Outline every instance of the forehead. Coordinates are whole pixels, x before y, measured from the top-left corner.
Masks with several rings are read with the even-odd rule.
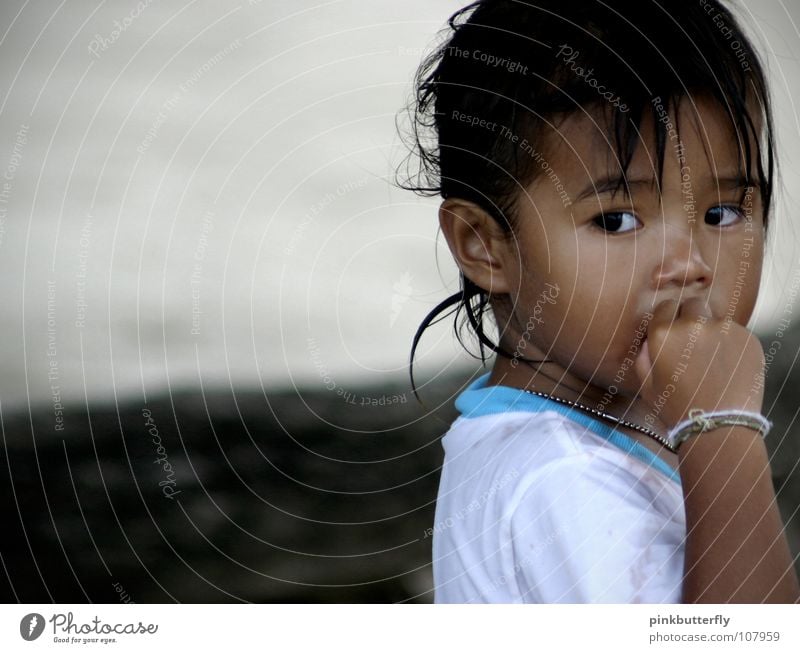
[[[743,156],[744,142],[739,147],[742,136],[736,134],[727,113],[717,102],[704,98],[683,97],[677,106],[667,110],[665,104],[654,103],[659,116],[655,118],[648,106],[638,127],[635,149],[627,172],[630,176],[634,171],[640,175],[654,175],[657,168],[657,119],[663,126],[665,131],[664,168],[669,166],[669,159],[683,159],[696,168],[695,173],[707,172],[711,176],[717,176],[722,169],[729,171],[736,168]],[[584,178],[621,172],[621,167],[614,132],[612,108],[581,109],[553,122],[544,139],[544,149],[554,167],[570,176]]]

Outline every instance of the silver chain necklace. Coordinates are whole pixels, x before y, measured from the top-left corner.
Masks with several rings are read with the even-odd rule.
[[[530,389],[524,389],[525,392],[569,406],[581,409],[601,418],[612,421],[616,424],[627,427],[642,433],[654,439],[673,453],[677,453],[665,438],[653,431],[647,428],[619,418],[584,405]]]

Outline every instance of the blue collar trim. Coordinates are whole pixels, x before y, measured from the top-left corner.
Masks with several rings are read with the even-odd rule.
[[[553,411],[561,414],[582,425],[622,450],[661,472],[669,478],[680,485],[680,477],[677,471],[673,469],[663,460],[648,449],[628,436],[601,422],[569,406],[507,386],[486,386],[491,373],[486,373],[471,383],[456,399],[455,406],[464,418],[472,418],[509,412],[527,412],[536,413],[546,411]]]

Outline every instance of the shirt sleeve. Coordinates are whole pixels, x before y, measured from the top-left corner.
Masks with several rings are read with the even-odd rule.
[[[664,482],[647,483],[647,475],[638,475],[615,461],[587,454],[582,454],[554,461],[542,468],[522,495],[511,516],[511,536],[515,575],[524,602],[559,603],[670,603],[680,601],[683,571],[685,524],[656,508],[656,494],[665,491]],[[650,475],[661,473],[648,469]]]

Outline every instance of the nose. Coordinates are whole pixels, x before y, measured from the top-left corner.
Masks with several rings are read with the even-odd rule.
[[[698,240],[698,236],[693,229],[686,227],[676,227],[671,225],[665,227],[661,259],[657,260],[653,275],[653,282],[655,289],[659,290],[674,286],[681,288],[695,286],[700,289],[708,287],[712,280],[712,270],[703,255],[701,244]]]

